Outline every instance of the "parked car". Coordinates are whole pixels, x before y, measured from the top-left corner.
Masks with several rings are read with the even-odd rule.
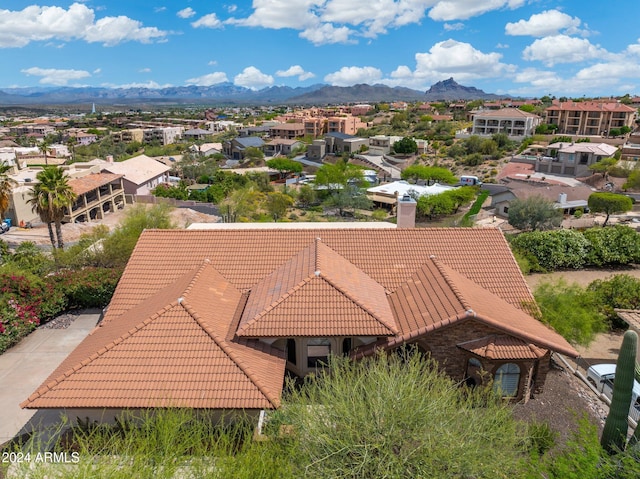
[[[615,378],[616,364],[597,364],[588,368],[587,373],[587,379],[596,389],[610,400],[613,395],[613,386]],[[640,420],[640,383],[634,379],[632,394],[632,399],[629,412],[629,416],[637,422]]]
[[[3,221],[1,222],[0,223],[0,234],[2,234],[9,231],[10,229],[10,225],[7,223]]]

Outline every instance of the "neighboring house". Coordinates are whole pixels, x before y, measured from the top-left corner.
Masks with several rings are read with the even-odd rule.
[[[143,231],[101,323],[22,404],[23,408],[61,410],[69,417],[103,419],[129,408],[185,407],[213,410],[241,410],[246,414],[279,406],[286,375],[303,377],[322,368],[331,353],[357,358],[409,344],[427,353],[454,379],[476,385],[494,377],[504,396],[525,401],[543,389],[553,351],[577,358],[578,354],[566,340],[526,312],[535,301],[502,233],[495,228],[379,228],[373,223],[339,227],[320,223],[291,228],[286,225],[209,225],[210,229]]]
[[[241,161],[245,158],[245,153],[246,149],[252,147],[262,150],[265,143],[262,138],[254,136],[248,137],[239,137],[223,142],[223,152],[229,159]]]
[[[369,137],[369,147],[368,154],[373,155],[383,155],[391,153],[394,144],[404,138],[401,136],[376,135]]]
[[[637,132],[630,135],[627,140],[622,147],[621,156],[620,160],[627,161],[631,161],[636,162],[640,161],[640,133]]]
[[[542,118],[532,113],[526,112],[516,108],[502,108],[494,110],[480,110],[473,112],[472,117],[473,125],[471,135],[490,136],[499,133],[506,133],[512,139],[521,139],[533,135],[537,126],[542,122]]]
[[[158,142],[160,144],[164,146],[175,143],[180,139],[184,131],[184,128],[180,126],[174,127],[156,127],[143,130],[143,142],[148,143]]]
[[[415,184],[411,184],[404,180],[397,181],[383,184],[373,187],[367,189],[367,196],[370,200],[379,205],[395,207],[397,204],[398,197],[402,198],[403,196],[408,195],[415,199],[424,196],[436,195],[455,188],[454,186],[442,185],[438,183],[428,186],[423,186]]]
[[[613,100],[607,101],[561,102],[554,100],[552,105],[545,110],[546,124],[554,124],[558,126],[557,134],[597,136],[605,135],[612,129],[618,129],[624,126],[633,129],[637,113],[636,109]]]
[[[126,129],[124,130],[111,132],[111,137],[114,143],[127,142],[125,143],[137,142],[142,143],[144,139],[144,130],[141,128],[135,128],[133,129]]]
[[[368,138],[361,138],[342,133],[335,132],[333,133],[328,133],[324,139],[326,147],[326,154],[342,155],[344,153],[350,154],[353,153],[359,153],[361,150],[361,145],[368,149],[369,142]]]
[[[515,199],[525,199],[534,196],[540,196],[550,201],[554,202],[554,207],[562,210],[564,214],[573,214],[578,208],[588,212],[588,198],[595,190],[586,185],[580,186],[554,185],[529,183],[525,181],[507,179],[504,186],[496,185],[492,185],[491,204],[490,208],[495,208],[496,215],[507,218],[510,204]]]
[[[98,135],[93,133],[89,133],[82,131],[78,131],[78,130],[70,133],[69,137],[75,138],[78,146],[86,146],[97,141],[98,139]]]
[[[263,150],[266,156],[271,157],[282,155],[286,156],[293,153],[293,151],[304,146],[304,143],[300,141],[292,139],[276,139],[266,142],[263,147]]]
[[[210,156],[216,154],[222,153],[223,149],[222,143],[204,143],[200,145],[193,145],[188,149],[192,152],[204,157]]]
[[[591,175],[589,166],[605,158],[609,158],[614,156],[618,149],[618,147],[602,143],[579,142],[581,143],[554,143],[547,146],[547,154],[536,161],[535,171],[544,173],[583,177]]]
[[[320,139],[318,140],[314,140],[311,145],[307,146],[306,158],[312,161],[321,162],[327,154],[327,146],[325,140]]]
[[[271,127],[269,130],[269,136],[273,138],[295,140],[295,139],[302,138],[305,134],[305,128],[304,123],[283,123]]]
[[[168,174],[170,167],[145,155],[140,155],[121,162],[109,163],[104,164],[103,168],[105,171],[123,176],[123,181],[125,194],[130,195],[150,195],[152,190],[160,184],[169,182],[169,178]]]
[[[125,196],[122,175],[110,173],[93,173],[82,177],[70,179],[69,184],[77,196],[75,201],[72,206],[71,211],[67,210],[63,222],[84,222],[104,218],[105,213],[112,212],[125,207]]]
[[[184,139],[189,140],[204,140],[208,136],[212,134],[211,131],[198,128],[194,129],[190,129],[185,131],[182,135]]]

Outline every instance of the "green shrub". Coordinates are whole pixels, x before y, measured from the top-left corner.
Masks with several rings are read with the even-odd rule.
[[[552,327],[567,340],[575,344],[587,345],[593,340],[596,334],[607,329],[608,324],[604,315],[599,312],[598,302],[592,294],[576,284],[569,285],[562,280],[555,282],[542,283],[534,290],[534,296],[541,312],[541,319]]]
[[[510,242],[513,249],[533,255],[537,260],[540,267],[547,271],[551,271],[564,268],[578,269],[584,267],[590,246],[589,242],[580,232],[573,230],[558,230],[554,231],[536,231],[519,234]]]
[[[598,306],[598,310],[610,321],[613,327],[624,328],[628,326],[619,319],[614,309],[640,309],[640,280],[627,274],[618,274],[604,280],[595,280],[588,285],[587,290],[593,297]]]
[[[636,231],[629,227],[620,225],[604,228],[600,227],[590,228],[584,231],[583,235],[590,243],[589,253],[586,259],[586,264],[595,266],[612,265],[621,265],[640,262],[640,236]]]
[[[105,308],[112,297],[122,272],[120,268],[101,268],[90,267],[79,270],[67,270],[57,274],[48,278],[55,286],[66,297],[67,309]]]

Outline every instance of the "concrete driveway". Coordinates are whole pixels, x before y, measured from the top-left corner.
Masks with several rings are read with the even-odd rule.
[[[100,311],[79,312],[76,318],[66,329],[55,329],[39,328],[11,349],[0,355],[0,446],[17,435],[45,425],[50,422],[55,422],[57,418],[46,414],[46,410],[41,411],[21,409],[19,404],[29,397],[96,325],[100,315]]]

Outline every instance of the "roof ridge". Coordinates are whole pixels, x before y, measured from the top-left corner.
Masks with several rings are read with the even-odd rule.
[[[374,311],[357,298],[352,295],[348,292],[338,287],[333,281],[320,271],[320,277],[337,291],[348,298],[351,301],[370,315],[377,321],[392,332],[395,336],[399,331],[396,324],[390,325],[380,317],[378,312]],[[379,284],[372,277],[371,279],[377,284]],[[386,299],[388,303],[388,293]]]
[[[179,301],[174,301],[159,310],[155,313],[107,344],[88,357],[68,369],[55,378],[43,385],[20,405],[25,404],[43,396],[46,392],[50,391],[59,384],[66,378],[77,372],[132,336],[139,331],[153,322],[164,313],[179,305]]]
[[[202,264],[195,273],[183,293],[183,296],[186,297],[190,294],[195,285],[200,278],[203,272],[207,265],[211,265],[210,259],[204,259]]]
[[[180,304],[185,310],[196,322],[211,338],[216,344],[233,362],[258,389],[264,396],[274,407],[278,407],[278,399],[267,387],[263,385],[260,379],[250,372],[251,370],[239,356],[227,345],[225,340],[217,335],[203,318],[194,310],[190,306],[186,301],[181,301]]]
[[[256,323],[262,317],[269,313],[293,294],[301,289],[306,284],[312,280],[316,275],[314,271],[298,283],[278,297],[278,299],[267,306],[256,315],[237,329],[236,334],[237,335]]]
[[[435,255],[429,257],[449,286],[456,297],[460,302],[467,312],[474,312],[470,304],[460,290],[443,266],[443,264],[437,259]]]

